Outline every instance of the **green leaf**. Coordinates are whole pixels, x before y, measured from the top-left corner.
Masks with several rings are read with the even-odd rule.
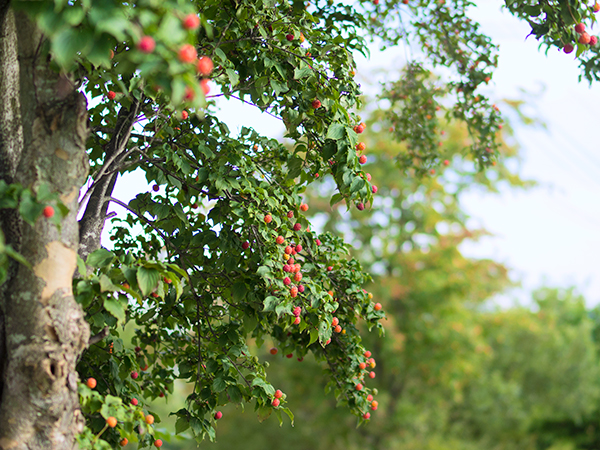
[[[105,274],[101,274],[100,277],[100,290],[101,292],[105,292],[109,291],[110,292],[119,291],[121,288],[113,284],[111,279]]]
[[[245,283],[241,282],[236,282],[232,287],[232,293],[234,301],[239,302],[240,302],[245,298],[247,290]]]
[[[92,267],[99,268],[105,267],[112,263],[116,256],[111,252],[103,248],[99,248],[101,249],[96,250],[89,255],[87,259],[87,265]]]
[[[190,423],[187,418],[179,416],[177,419],[175,426],[176,434],[180,434],[186,430],[190,427]]]
[[[123,324],[126,318],[124,305],[119,300],[112,297],[108,297],[104,299],[103,305],[105,309],[112,315],[117,319],[119,324]]]
[[[353,193],[359,191],[365,185],[365,181],[363,178],[359,177],[355,177],[352,182],[350,188],[350,192]]]
[[[335,122],[337,123],[332,123],[329,127],[327,132],[326,139],[338,140],[342,139],[345,135],[345,128],[342,124]]]
[[[137,278],[138,284],[143,295],[146,296],[150,294],[156,287],[160,278],[160,274],[157,269],[152,268],[140,267],[137,272],[136,276]]]
[[[280,299],[277,297],[273,296],[269,296],[263,301],[264,307],[263,311],[274,311],[276,306],[280,303]]]
[[[212,387],[213,391],[218,393],[226,389],[227,385],[223,379],[222,377],[217,377],[213,380]]]

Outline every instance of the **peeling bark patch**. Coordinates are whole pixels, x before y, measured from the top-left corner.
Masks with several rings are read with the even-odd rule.
[[[56,156],[61,159],[65,160],[65,161],[69,159],[69,155],[67,152],[60,148],[57,148],[55,151],[55,156]]]
[[[34,273],[46,283],[41,295],[42,301],[45,305],[56,290],[62,289],[65,295],[72,295],[72,277],[76,267],[76,252],[69,248],[59,241],[52,241],[46,245],[47,257],[34,267]]]
[[[78,197],[79,193],[79,189],[75,186],[70,193],[66,194],[60,196],[60,200],[65,204],[67,205],[71,203],[74,199]]]

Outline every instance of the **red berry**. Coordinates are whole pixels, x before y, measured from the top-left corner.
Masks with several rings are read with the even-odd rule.
[[[131,378],[133,379],[137,379],[139,375],[137,371],[136,373],[135,371],[131,373]]]
[[[200,23],[200,20],[198,16],[194,14],[189,14],[183,19],[182,24],[184,28],[189,30],[193,30],[199,27]]]
[[[371,352],[367,350],[367,351],[364,352],[364,356],[367,358],[370,358],[372,354]]]
[[[188,112],[185,110],[184,109],[181,113],[181,116],[182,120],[186,120],[189,116]]]
[[[585,29],[585,25],[582,23],[577,23],[579,24],[575,25],[575,31],[580,34],[584,33]]]
[[[205,96],[210,92],[210,87],[208,84],[208,79],[203,79],[200,81],[200,85],[202,89]]]
[[[137,406],[138,404],[138,400],[136,398],[132,398],[130,402],[133,406]]]
[[[300,272],[296,272],[294,276],[294,280],[297,282],[300,282],[302,279],[302,274]]]
[[[197,67],[197,72],[202,75],[206,77],[210,75],[213,70],[214,66],[213,62],[211,58],[207,56],[203,56],[198,60]]]
[[[302,308],[300,306],[296,306],[293,310],[293,315],[297,317],[300,316],[301,312],[302,312]]]
[[[294,356],[293,355],[292,353],[288,354],[285,356],[289,359],[290,359]]]
[[[596,2],[593,6],[592,9],[595,14],[597,12],[600,11],[600,3]]]
[[[371,177],[370,173],[366,173],[366,177],[367,181],[368,181],[370,182],[372,178]]]
[[[291,284],[291,279],[289,277],[285,277],[283,281],[284,285],[286,285],[286,286]]]
[[[362,419],[368,420],[370,417],[370,413],[368,412],[366,413],[362,416],[364,418]]]
[[[291,246],[286,246],[286,248],[284,250],[285,253],[289,255],[290,254],[291,254],[293,250]]]
[[[264,222],[268,224],[271,223],[272,219],[272,216],[269,214],[268,214],[264,216]]]
[[[158,396],[161,398],[163,398],[165,396],[164,392],[160,392]]]
[[[294,271],[295,273],[299,273],[301,269],[301,268],[300,264],[296,263],[294,266]]]
[[[179,60],[183,63],[191,63],[195,61],[197,57],[197,52],[194,46],[190,44],[184,44],[178,52],[178,56]]]
[[[301,204],[300,207],[301,211],[306,212],[309,208],[307,204]]]
[[[283,395],[282,391],[278,389],[275,393],[274,396],[277,399],[281,398]]]
[[[374,379],[376,375],[375,372],[371,371],[369,374],[369,377],[373,379],[373,377]]]
[[[295,250],[297,253],[301,252],[303,248],[302,245],[298,244],[297,246],[296,244]]]
[[[316,239],[315,242],[317,246],[320,246],[321,245],[321,241],[318,239]]]
[[[339,323],[339,319],[337,317],[333,317],[332,322],[332,326],[334,327],[338,325]]]
[[[223,415],[221,411],[217,411],[214,416],[215,419],[217,420],[221,419]]]
[[[276,399],[273,399],[272,404],[273,407],[278,407],[280,404],[280,400],[278,398],[274,398]]]
[[[270,354],[274,355],[277,354],[278,350],[278,349],[274,347],[270,349]]]
[[[592,35],[591,37],[590,35],[590,40],[589,45],[592,46],[596,45],[598,41],[598,38],[596,36]]]
[[[320,100],[316,99],[314,99],[311,104],[312,108],[317,109],[321,107],[321,103]]]
[[[111,428],[115,428],[117,424],[117,420],[116,418],[111,416],[106,419],[106,424]]]
[[[339,333],[343,330],[342,329],[340,325],[338,325],[334,328],[334,332]]]
[[[276,243],[280,245],[284,243],[284,239],[283,236],[278,236],[276,239]]]
[[[155,419],[153,415],[150,414],[145,417],[145,422],[150,425],[154,423]]]
[[[360,151],[364,151],[366,148],[366,144],[363,142],[359,142],[356,146],[356,150]]]
[[[119,441],[120,446],[124,447],[125,446],[128,444],[128,440],[127,438],[123,438],[123,439]]]
[[[294,36],[293,34],[292,34],[287,34],[286,37],[287,40],[291,42],[292,40],[293,42]]]
[[[373,400],[373,397],[370,393],[367,397],[367,401],[370,402],[374,401]]]
[[[377,186],[373,185],[372,188],[373,195],[374,194],[376,194],[378,190]]]
[[[363,385],[360,383],[358,383],[355,387],[356,390],[359,391],[363,389]]]
[[[332,271],[333,270],[333,266],[328,266],[327,269],[327,271]]]
[[[300,223],[296,223],[293,228],[295,232],[296,231],[300,231],[302,229],[302,225]]]
[[[584,44],[589,44],[591,39],[590,35],[588,33],[584,32],[580,35],[580,36],[578,40],[579,43]]]
[[[379,0],[373,0],[373,3],[374,5],[378,5],[379,4]]]
[[[287,214],[288,219],[289,218],[293,218],[294,217],[294,213],[293,211],[289,211]]]
[[[325,343],[325,345],[329,345],[331,342],[331,338],[329,338]]]
[[[284,272],[288,272],[288,273],[292,271],[292,267],[288,264],[285,264],[283,267]]]
[[[162,440],[160,439],[158,439],[154,441],[154,446],[158,448],[160,448],[163,444]]]
[[[446,166],[448,166],[450,164],[449,160],[444,160],[443,164]]]
[[[361,370],[365,370],[366,368],[366,364],[365,362],[361,362],[359,365],[359,369]]]
[[[250,243],[248,241],[244,241],[246,242],[242,243],[242,249],[246,250],[247,249],[250,247]]]
[[[156,46],[155,42],[153,38],[149,36],[143,36],[140,40],[137,45],[137,48],[143,53],[144,53],[148,54],[153,52]]]
[[[43,215],[44,217],[49,218],[53,217],[54,213],[54,208],[51,206],[46,206],[43,210]]]
[[[113,91],[109,91],[107,94],[107,98],[110,100],[114,100],[116,97],[116,93]]]
[[[361,155],[359,158],[359,163],[361,164],[365,164],[367,161],[367,156],[365,155]]]
[[[290,288],[290,293],[291,297],[296,297],[298,293],[298,288],[294,286]]]
[[[94,389],[96,387],[97,383],[97,381],[93,378],[88,378],[86,382],[86,384],[89,388]]]
[[[298,291],[299,293],[303,293],[305,291],[305,287],[302,285],[298,285]]]
[[[300,317],[296,317],[293,323],[296,325],[299,325],[301,321],[301,318]]]
[[[380,303],[376,303],[374,306],[375,311],[378,311],[382,309],[382,305]]]
[[[431,169],[430,172],[430,174],[434,175],[436,171],[434,170],[436,169]]]

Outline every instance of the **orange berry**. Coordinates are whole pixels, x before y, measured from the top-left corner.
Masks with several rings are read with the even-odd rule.
[[[86,382],[86,384],[89,388],[93,389],[96,387],[97,383],[96,379],[92,378],[88,378]]]
[[[150,425],[154,423],[155,420],[153,415],[150,414],[145,417],[145,422]]]
[[[268,224],[272,222],[272,216],[269,214],[268,214],[264,216],[264,222]]]
[[[108,417],[106,420],[107,425],[112,428],[115,428],[117,424],[117,420],[116,418],[111,416],[112,417]]]
[[[378,311],[382,309],[382,305],[380,303],[376,303],[374,306],[375,311]]]
[[[161,439],[157,439],[154,443],[154,446],[158,448],[160,448],[163,444],[163,443]]]
[[[128,444],[128,439],[126,438],[124,438],[119,442],[120,446],[124,447],[125,446]]]

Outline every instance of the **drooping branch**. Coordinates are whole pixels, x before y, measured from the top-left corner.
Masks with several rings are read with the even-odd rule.
[[[119,112],[115,129],[111,139],[107,146],[105,161],[105,168],[99,172],[92,186],[84,214],[80,221],[80,237],[79,256],[85,260],[89,254],[100,247],[100,237],[106,220],[109,203],[105,198],[111,196],[117,179],[119,167],[123,162],[128,154],[127,145],[131,136],[132,129],[137,119],[141,104],[138,100],[134,99],[129,109],[122,107]]]

